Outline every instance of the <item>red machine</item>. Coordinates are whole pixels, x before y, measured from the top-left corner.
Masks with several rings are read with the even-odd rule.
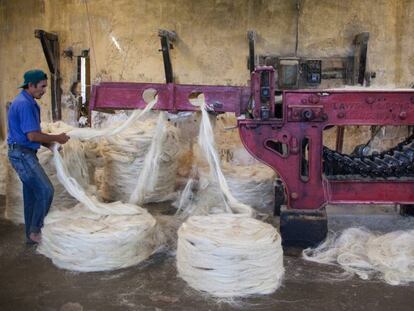
[[[102,83],[93,87],[90,106],[91,110],[144,108],[146,104],[142,96],[146,89],[155,89],[159,98],[155,109],[173,112],[184,111],[196,111],[200,108],[192,105],[189,99],[203,92],[208,107],[215,113],[234,112],[238,117],[238,125],[241,139],[247,150],[256,158],[276,171],[283,182],[283,191],[279,191],[279,204],[284,203],[280,212],[281,220],[281,232],[284,245],[304,247],[317,244],[326,237],[327,229],[325,204],[350,203],[354,204],[391,203],[408,205],[414,203],[414,146],[411,137],[388,152],[369,156],[345,155],[323,146],[322,134],[324,129],[330,126],[361,125],[414,125],[414,91],[332,91],[316,90],[284,91],[282,103],[275,103],[275,73],[273,67],[260,67],[252,72],[250,87],[215,86],[143,83]]]

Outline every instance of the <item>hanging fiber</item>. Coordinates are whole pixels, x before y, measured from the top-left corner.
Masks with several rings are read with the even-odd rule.
[[[224,204],[224,208],[223,212],[245,214],[251,217],[254,213],[253,209],[249,206],[238,201],[232,194],[221,169],[219,157],[215,148],[214,136],[208,113],[204,103],[201,109],[202,115],[198,140],[198,145],[207,161],[210,172],[210,178],[219,186],[220,191],[214,195],[221,198]],[[207,187],[204,182],[203,188]],[[192,209],[195,207],[187,207]],[[182,212],[186,213],[183,209]],[[211,183],[208,180],[207,183]]]
[[[70,137],[80,139],[85,147],[85,155],[88,161],[88,169],[95,184],[97,184],[100,195],[107,201],[129,201],[140,204],[144,203],[165,201],[175,198],[175,177],[177,169],[178,137],[179,137],[177,129],[167,123],[165,119],[165,113],[160,113],[160,120],[156,123],[150,118],[142,122],[136,122],[146,118],[158,99],[154,98],[142,111],[134,111],[127,119],[120,123],[111,125],[107,128],[96,129],[84,128],[72,128],[62,123],[54,123],[49,132],[65,131]],[[120,117],[113,117],[114,121]],[[140,175],[141,181],[137,180]]]
[[[248,153],[241,142],[237,126],[237,121],[233,115],[225,114],[215,118],[210,118],[210,121],[214,121],[214,134],[215,144],[220,161],[221,169],[231,193],[238,201],[261,211],[267,212],[273,210],[274,194],[274,183],[276,175],[271,168],[259,162]],[[186,217],[190,215],[205,215],[226,210],[225,201],[220,197],[215,194],[220,193],[219,186],[216,179],[209,176],[209,165],[205,158],[205,151],[198,146],[193,146],[191,152],[183,153],[180,159],[180,164],[179,175],[188,178],[191,176],[192,182],[191,187],[180,184],[180,188],[185,187],[180,197],[174,204],[178,209],[181,216]],[[199,117],[193,115],[189,122],[196,121]],[[191,169],[191,165],[194,166],[192,174],[188,173]],[[184,201],[187,205],[182,205]],[[186,200],[183,196],[187,196]]]
[[[135,110],[128,119],[119,126],[105,128],[101,129],[83,128],[74,128],[66,134],[72,138],[77,138],[81,140],[89,140],[94,138],[114,136],[120,133],[132,125],[139,120],[146,114],[156,105],[157,99],[153,99],[150,103],[149,102],[143,110]]]
[[[158,202],[167,200],[172,198],[171,194],[173,193],[175,184],[175,177],[177,170],[177,163],[175,159],[178,152],[178,139],[174,132],[168,131],[165,114],[163,111],[159,116],[150,147],[145,157],[142,170],[139,175],[138,181],[135,188],[130,197],[129,202],[135,204],[141,204],[151,202]]]
[[[391,285],[400,285],[414,282],[414,230],[401,231],[397,231],[384,234],[376,234],[362,228],[349,228],[342,232],[339,236],[334,234],[330,236],[321,245],[314,249],[307,248],[303,252],[303,258],[306,260],[324,264],[338,264],[346,271],[351,274],[356,274],[362,279],[368,279],[375,276],[379,277],[387,283]]]
[[[236,118],[234,114],[226,113],[217,117],[214,130],[216,143],[222,166],[222,170],[232,194],[241,202],[256,209],[265,210],[273,210],[274,194],[274,183],[276,176],[275,172],[269,167],[261,163],[252,156],[246,149],[241,141]]]

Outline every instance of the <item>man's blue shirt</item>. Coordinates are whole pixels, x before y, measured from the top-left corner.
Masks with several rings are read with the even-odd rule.
[[[8,112],[8,144],[16,144],[36,150],[39,149],[41,144],[36,142],[31,142],[27,137],[28,132],[41,131],[40,122],[41,122],[40,115],[40,108],[32,96],[24,90],[22,90],[13,101]]]

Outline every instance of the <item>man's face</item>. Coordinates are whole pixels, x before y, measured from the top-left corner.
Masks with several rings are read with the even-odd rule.
[[[47,80],[41,80],[43,81],[39,81],[36,85],[31,83],[29,83],[27,91],[31,94],[34,98],[39,99],[45,94],[47,86]]]

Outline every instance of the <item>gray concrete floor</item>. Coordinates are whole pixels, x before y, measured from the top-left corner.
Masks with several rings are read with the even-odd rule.
[[[345,280],[340,279],[342,269],[332,266],[325,266],[303,261],[299,257],[285,256],[286,275],[282,287],[272,295],[248,298],[231,303],[218,301],[189,288],[184,281],[177,277],[175,258],[166,254],[156,254],[148,261],[137,266],[112,272],[90,273],[77,273],[59,269],[53,265],[49,259],[36,253],[36,248],[24,245],[23,226],[17,226],[4,219],[0,219],[0,310],[60,310],[64,311],[93,310],[269,310],[328,310],[413,310],[412,295],[414,296],[414,284],[410,286],[390,286],[377,280],[363,281],[356,277]],[[413,219],[399,217],[392,208],[370,209],[347,209],[336,208],[328,210],[330,229],[339,230],[351,226],[362,225],[375,230],[388,231],[404,228],[414,228]]]

